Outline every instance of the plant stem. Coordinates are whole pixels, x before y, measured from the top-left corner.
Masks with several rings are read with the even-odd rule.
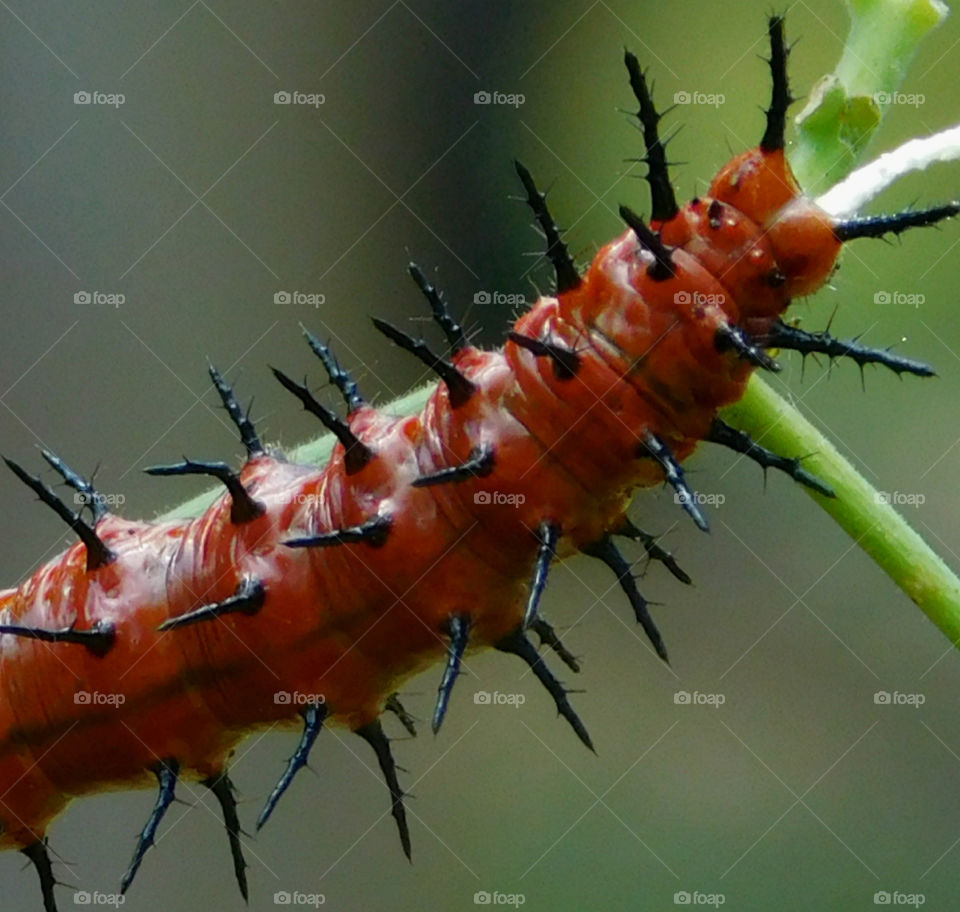
[[[789,455],[810,453],[808,467],[834,487],[837,498],[825,498],[804,488],[956,645],[960,640],[960,581],[900,515],[881,497],[818,430],[755,375],[741,401],[724,410],[724,419],[776,451]],[[920,41],[945,16],[946,8],[937,0],[846,0],[852,19],[850,35],[837,70],[814,90],[811,103],[799,117],[799,137],[790,159],[802,187],[824,189],[851,171],[881,121],[886,104],[876,94],[896,92]],[[330,456],[334,437],[327,435],[304,444],[289,455],[296,460],[322,466]],[[431,388],[421,388],[384,407],[398,416],[421,410]],[[170,512],[167,517],[197,516],[221,493],[217,489],[197,497]]]
[[[836,498],[825,497],[807,488],[803,488],[896,583],[956,645],[960,640],[960,581],[900,514],[852,467],[826,438],[795,409],[755,376],[742,400],[725,410],[724,418],[776,452],[788,454],[813,454],[803,461],[806,468],[830,484],[836,492]]]
[[[805,489],[956,645],[960,640],[960,580],[909,525],[802,414],[779,397],[767,384],[754,374],[743,399],[723,411],[725,420],[784,454],[811,454],[809,468],[833,486],[838,496],[831,500]],[[946,7],[937,0],[846,0],[852,21],[850,33],[836,72],[822,81],[806,110],[799,117],[799,137],[790,159],[801,186],[831,185],[851,171],[883,117],[886,97],[897,91],[921,39],[946,16]]]

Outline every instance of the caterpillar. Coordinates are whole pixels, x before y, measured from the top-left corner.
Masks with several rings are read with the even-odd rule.
[[[769,348],[845,357],[924,377],[932,371],[920,362],[779,321],[790,299],[813,292],[832,272],[842,242],[933,223],[958,211],[954,204],[886,217],[838,221],[828,219],[795,187],[783,154],[788,91],[782,19],[770,24],[774,91],[761,144],[722,169],[706,195],[681,208],[674,200],[654,106],[636,58],[625,58],[645,139],[652,199],[650,222],[623,208],[627,231],[603,249],[581,276],[527,168],[516,168],[557,274],[557,295],[545,296],[515,324],[501,353],[474,350],[423,271],[411,269],[447,341],[448,358],[381,320],[376,327],[439,374],[441,381],[422,416],[394,420],[375,411],[319,338],[307,337],[346,403],[346,420],[319,403],[305,385],[276,370],[279,382],[339,438],[329,467],[292,465],[266,447],[217,370],[211,377],[248,453],[243,469],[188,459],[152,470],[157,475],[207,474],[219,479],[228,491],[202,518],[186,523],[138,524],[110,514],[100,493],[51,452],[44,457],[86,506],[82,514],[64,506],[45,483],[10,460],[10,469],[77,531],[80,542],[3,598],[2,682],[6,693],[3,842],[25,852],[39,872],[45,907],[55,908],[45,826],[70,796],[156,776],[160,794],[121,885],[130,886],[182,774],[201,779],[222,805],[237,880],[246,893],[240,829],[225,760],[237,737],[256,726],[291,716],[277,692],[315,696],[302,712],[303,740],[259,817],[264,823],[303,763],[323,724],[342,723],[368,741],[385,776],[403,848],[410,851],[400,784],[379,717],[385,707],[404,712],[392,695],[403,680],[426,665],[446,661],[431,726],[439,729],[465,650],[492,647],[520,657],[544,685],[579,738],[591,747],[586,727],[525,631],[539,633],[573,672],[577,663],[539,613],[540,601],[553,560],[581,550],[609,565],[658,655],[667,650],[611,534],[634,538],[683,582],[688,577],[652,537],[624,521],[630,491],[667,482],[698,526],[707,524],[681,468],[700,440],[726,445],[827,495],[830,490],[793,455],[771,454],[718,420],[717,408],[736,399],[752,369],[776,370]],[[136,690],[123,685],[128,721],[76,700],[76,693],[110,693],[148,650],[151,672]],[[253,654],[275,658],[274,674],[266,674]],[[412,613],[389,617],[398,596]],[[342,579],[357,583],[345,599]]]

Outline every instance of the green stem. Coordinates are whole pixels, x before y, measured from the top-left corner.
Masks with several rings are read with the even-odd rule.
[[[725,420],[748,433],[773,451],[788,454],[811,454],[804,462],[805,467],[831,485],[837,494],[836,498],[827,498],[809,489],[803,488],[896,583],[956,645],[960,640],[960,581],[926,543],[865,479],[843,458],[830,441],[765,383],[754,375],[744,398],[724,411]]]
[[[754,375],[742,400],[724,411],[725,419],[776,451],[787,454],[810,453],[808,467],[834,487],[838,497],[830,500],[805,489],[956,645],[960,640],[960,581],[896,511],[866,481],[803,416]],[[945,8],[938,0],[846,0],[852,18],[851,33],[837,71],[812,92],[812,100],[799,119],[799,137],[790,157],[800,184],[810,192],[831,185],[851,171],[881,121],[885,106],[876,94],[896,92],[920,40],[945,16]],[[299,461],[322,465],[329,458],[333,437],[327,436],[306,443],[290,455]],[[425,387],[384,407],[395,414],[404,415],[421,410],[430,391]],[[206,492],[174,510],[167,516],[191,516],[200,514],[220,492]]]
[[[808,468],[833,486],[838,496],[832,499],[807,491],[956,645],[960,640],[960,580],[908,524],[803,415],[773,392],[760,378],[754,375],[742,400],[724,411],[724,418],[776,451],[790,454],[810,453]],[[811,94],[811,102],[798,119],[798,140],[791,152],[791,163],[801,185],[809,190],[831,186],[852,170],[882,119],[888,96],[897,91],[921,39],[942,20],[948,10],[937,0],[847,0],[852,27],[836,72],[824,78]]]

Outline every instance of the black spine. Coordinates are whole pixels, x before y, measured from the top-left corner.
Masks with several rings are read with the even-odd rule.
[[[773,16],[769,21],[769,33],[771,52],[769,61],[772,78],[772,92],[770,105],[766,114],[766,128],[759,147],[768,152],[784,149],[785,143],[786,113],[793,100],[790,94],[787,73],[787,62],[790,49],[786,46],[784,34],[784,21],[782,16]]]
[[[528,169],[518,161],[515,161],[515,168],[527,195],[526,200],[534,214],[536,220],[544,234],[546,242],[546,255],[555,270],[558,295],[576,289],[581,283],[581,278],[574,262],[546,205],[546,195],[538,190]]]
[[[452,317],[442,295],[435,285],[429,282],[421,269],[416,264],[411,262],[408,267],[409,273],[429,303],[434,319],[444,334],[450,347],[451,352],[455,353],[467,347],[468,343],[462,327]]]
[[[635,56],[630,51],[625,51],[624,60],[628,71],[631,88],[639,105],[637,116],[642,127],[646,152],[644,160],[648,166],[647,180],[651,191],[651,219],[660,222],[670,221],[678,212],[678,207],[672,185],[670,181],[668,164],[665,153],[665,143],[660,139],[658,127],[661,116],[657,111],[644,75]]]

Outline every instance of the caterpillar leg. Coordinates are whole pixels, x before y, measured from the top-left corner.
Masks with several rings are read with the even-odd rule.
[[[153,770],[159,782],[159,792],[155,806],[140,836],[131,862],[121,881],[121,894],[125,894],[133,881],[147,850],[154,845],[154,839],[159,825],[175,796],[175,787],[179,772],[179,763],[172,758],[160,762]]]
[[[881,364],[898,374],[907,373],[924,377],[935,376],[935,371],[928,364],[894,354],[887,349],[879,349],[865,346],[855,340],[838,340],[826,332],[809,332],[778,321],[762,338],[762,344],[766,347],[797,351],[803,354],[824,354],[831,358],[849,358],[862,367],[867,364]]]
[[[327,714],[326,706],[310,705],[303,711],[304,727],[300,741],[292,756],[289,758],[286,769],[271,792],[256,822],[256,829],[260,830],[270,817],[280,798],[288,788],[297,772],[306,765],[309,753],[321,729]]]
[[[396,765],[390,749],[389,740],[384,733],[381,724],[378,719],[353,731],[360,736],[373,748],[391,796],[391,813],[396,822],[403,850],[408,859],[411,859],[411,841],[403,801],[404,793],[399,784]]]
[[[227,831],[235,876],[241,893],[245,901],[248,901],[248,889],[246,875],[247,865],[243,855],[240,837],[240,827],[234,786],[227,773],[224,769],[219,773],[204,780],[202,784],[209,788],[220,804],[225,827]]]
[[[44,912],[57,912],[57,907],[54,892],[56,881],[54,877],[48,848],[45,840],[39,840],[20,850],[32,863],[39,877],[44,908]]]
[[[765,470],[770,467],[783,471],[796,481],[827,497],[836,497],[835,493],[830,486],[803,468],[800,458],[790,458],[779,455],[757,444],[748,434],[732,427],[716,416],[705,440],[728,447],[758,463]]]
[[[517,628],[514,632],[500,639],[494,646],[497,650],[520,657],[529,667],[554,700],[559,714],[566,719],[580,739],[591,751],[595,751],[592,741],[584,725],[570,704],[567,698],[568,692],[547,667],[538,651],[524,634],[522,628]]]
[[[471,618],[465,614],[452,616],[448,622],[448,632],[450,639],[446,664],[438,690],[438,694],[432,721],[432,729],[434,734],[438,733],[446,713],[450,696],[455,682],[460,673],[461,660],[468,644],[471,626]]]

